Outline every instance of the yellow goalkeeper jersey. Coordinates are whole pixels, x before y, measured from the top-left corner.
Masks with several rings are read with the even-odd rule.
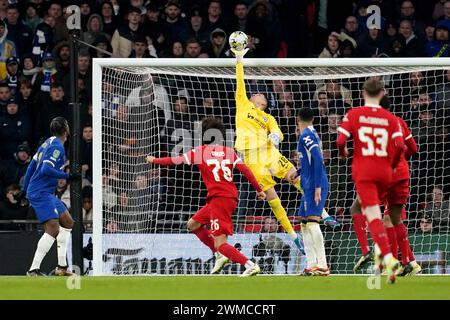
[[[283,139],[283,135],[274,117],[255,107],[253,103],[248,98],[246,94],[244,79],[244,71],[242,63],[236,63],[236,78],[237,82],[236,87],[236,134],[235,149],[239,151],[249,150],[267,146],[269,142],[267,137],[271,133],[275,133],[279,135],[281,142]]]

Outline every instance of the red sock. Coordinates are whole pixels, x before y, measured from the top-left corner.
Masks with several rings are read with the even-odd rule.
[[[368,242],[366,227],[366,219],[364,215],[360,213],[358,213],[352,216],[353,222],[353,228],[359,244],[360,244],[361,250],[363,255],[364,255],[368,254],[370,250]]]
[[[393,227],[389,227],[385,229],[389,240],[389,242],[393,256],[396,258],[398,258],[398,250],[399,244],[398,246],[397,238],[398,234],[396,234],[396,229]],[[402,253],[402,258],[403,256],[403,251]]]
[[[227,243],[223,243],[218,249],[218,251],[226,257],[230,259],[231,261],[236,262],[242,265],[243,266],[245,266],[245,264],[249,259],[242,254],[234,247]]]
[[[214,241],[209,232],[204,226],[203,226],[199,228],[193,231],[192,231],[199,239],[202,242],[211,249],[214,254],[217,251],[214,246]]]
[[[415,261],[415,258],[411,249],[411,248],[408,238],[407,240],[408,246],[408,250],[409,262]]]
[[[399,224],[394,226],[398,243],[402,257],[402,264],[404,265],[408,263],[409,261],[409,250],[410,252],[409,246],[409,242],[407,236],[407,231],[405,225],[402,223]]]
[[[382,221],[380,220],[382,219],[377,219],[373,220],[368,224],[368,228],[370,232],[372,238],[375,244],[376,243],[381,250],[381,254],[383,257],[391,252],[388,239],[387,234]]]

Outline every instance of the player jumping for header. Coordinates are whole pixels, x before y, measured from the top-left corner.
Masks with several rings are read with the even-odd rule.
[[[243,155],[245,163],[251,170],[267,195],[268,202],[277,219],[296,245],[299,250],[303,252],[303,246],[300,238],[293,228],[288,218],[285,210],[274,188],[276,183],[272,176],[290,181],[301,193],[300,182],[297,178],[296,182],[291,181],[287,178],[296,174],[296,170],[293,164],[285,157],[281,154],[277,148],[279,144],[283,139],[283,135],[274,117],[264,111],[267,107],[267,98],[262,94],[253,94],[250,99],[247,98],[244,80],[243,57],[248,50],[237,51],[232,49],[236,57],[236,136],[235,149]],[[335,226],[340,224],[324,211],[322,215],[327,225]]]
[[[380,101],[385,93],[380,80],[370,77],[363,85],[363,94],[365,105],[361,107],[351,109],[344,118],[342,123],[338,130],[339,134],[337,141],[337,146],[342,157],[348,157],[346,145],[347,140],[352,136],[354,141],[354,156],[352,166],[352,177],[355,184],[357,195],[361,204],[362,211],[368,222],[368,229],[377,248],[375,255],[375,267],[378,268],[382,264],[388,275],[388,283],[394,283],[396,279],[396,272],[400,265],[399,261],[392,255],[385,228],[381,219],[380,203],[383,203],[392,180],[393,168],[397,167],[405,148],[402,131],[397,118],[392,113],[380,107]]]
[[[211,273],[219,273],[230,260],[238,263],[245,267],[243,277],[257,275],[260,271],[259,266],[241,253],[234,247],[227,243],[227,239],[233,232],[232,215],[237,205],[238,197],[238,192],[233,180],[232,171],[234,167],[243,174],[256,190],[259,199],[264,200],[266,196],[259,185],[255,177],[247,166],[237,156],[233,149],[224,146],[225,127],[221,120],[213,118],[205,118],[202,122],[202,131],[203,137],[211,137],[209,141],[203,141],[203,144],[184,154],[176,157],[157,158],[150,156],[146,157],[147,163],[167,166],[185,164],[198,166],[203,180],[208,190],[206,205],[201,209],[188,221],[187,226],[202,242],[212,250],[216,257],[215,265]],[[210,223],[210,232],[204,227]]]
[[[301,201],[299,210],[299,214],[302,219],[302,226],[301,231],[303,239],[307,262],[307,268],[304,270],[303,275],[315,275],[326,276],[331,273],[327,265],[323,235],[319,226],[321,215],[324,209],[329,189],[327,174],[323,161],[320,138],[313,126],[313,111],[309,108],[302,108],[299,112],[298,120],[300,133],[297,150],[300,156],[300,167],[297,174],[296,172],[290,179],[294,181],[300,178],[301,186],[304,191]]]
[[[55,117],[50,124],[50,133],[53,135],[45,141],[39,148],[33,158],[28,167],[20,193],[16,195],[16,199],[20,199],[26,196],[36,213],[38,219],[43,225],[45,232],[39,240],[32,264],[27,274],[29,276],[39,276],[43,275],[40,271],[40,266],[43,259],[52,246],[56,239],[57,242],[58,266],[55,271],[55,275],[61,276],[73,274],[68,271],[66,256],[68,242],[74,222],[63,202],[54,195],[55,190],[59,179],[67,179],[72,180],[81,178],[81,175],[73,173],[69,174],[61,170],[65,162],[65,155],[64,144],[70,133],[69,126],[66,119],[62,117]]]

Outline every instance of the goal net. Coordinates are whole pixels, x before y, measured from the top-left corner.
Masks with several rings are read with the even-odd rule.
[[[169,167],[152,166],[145,163],[145,155],[172,156],[186,152],[200,143],[199,123],[203,117],[220,117],[227,127],[227,145],[233,146],[235,130],[235,71],[233,59],[94,59],[94,179],[94,274],[124,275],[129,274],[209,274],[214,262],[213,253],[185,228],[187,220],[205,204],[206,190],[196,167],[184,165]],[[389,59],[342,59],[258,60],[247,59],[244,63],[247,94],[263,93],[268,99],[268,112],[275,117],[285,137],[279,149],[293,164],[298,165],[296,114],[301,107],[311,107],[315,113],[314,126],[321,136],[323,153],[330,183],[330,191],[326,205],[327,211],[342,223],[334,228],[322,224],[328,261],[333,274],[351,274],[360,253],[353,231],[349,209],[355,197],[354,186],[351,180],[351,160],[341,160],[336,149],[337,129],[346,110],[362,104],[361,88],[366,78],[376,76],[382,78],[391,103],[391,110],[407,122],[420,151],[411,160],[411,195],[406,210],[408,218],[406,223],[412,248],[425,273],[447,273],[450,269],[445,255],[450,250],[449,216],[450,143],[448,114],[450,109],[450,60],[424,59],[401,60]],[[256,200],[256,194],[245,179],[236,171],[235,180],[239,190],[238,207],[234,215],[235,233],[228,241],[247,256],[257,261],[265,274],[299,274],[306,265],[305,257],[298,251],[276,221],[267,203]],[[301,229],[297,215],[300,196],[297,189],[280,180],[276,190],[296,230]],[[224,274],[237,274],[243,271],[239,265],[231,264],[224,269]]]

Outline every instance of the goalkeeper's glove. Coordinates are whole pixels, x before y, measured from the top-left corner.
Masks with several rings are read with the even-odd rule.
[[[24,190],[18,192],[13,194],[13,198],[17,201],[19,202],[26,197],[26,191]]]
[[[272,143],[275,147],[279,147],[278,146],[280,142],[280,136],[278,134],[274,133],[270,133],[268,136],[268,140],[272,142]]]
[[[233,52],[236,58],[237,62],[242,62],[243,60],[243,58],[248,51],[250,49],[248,48],[241,50],[236,50],[232,48],[230,50]]]

